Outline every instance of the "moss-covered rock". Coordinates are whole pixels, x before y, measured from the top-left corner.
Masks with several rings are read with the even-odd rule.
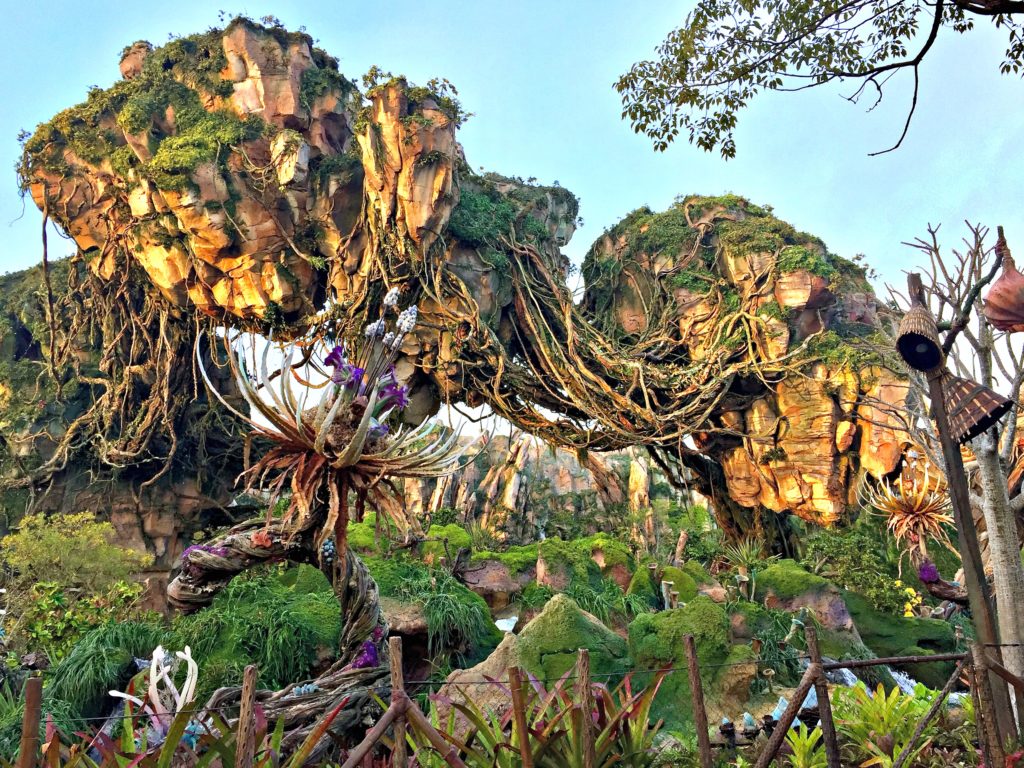
[[[600,679],[614,683],[616,676],[625,674],[630,666],[626,642],[591,615],[581,610],[572,599],[564,595],[555,595],[546,605],[543,611],[524,627],[518,638],[517,648],[524,667],[537,677],[559,678],[572,668],[576,662],[578,649],[589,649],[592,673]]]
[[[724,608],[703,596],[698,596],[681,608],[638,616],[628,627],[630,654],[637,668],[650,670],[669,667],[675,669],[663,682],[654,703],[651,717],[664,719],[669,730],[682,728],[686,724],[691,724],[693,714],[684,646],[684,636],[693,634],[699,662],[710,673],[702,680],[705,690],[713,690],[716,673],[711,670],[720,670],[729,653],[729,622]]]
[[[786,559],[778,561],[757,575],[757,588],[758,596],[764,596],[771,595],[781,601],[789,600],[798,596],[814,592],[820,592],[828,589],[831,585],[827,579],[807,571],[794,561]]]
[[[695,581],[697,585],[703,585],[710,584],[714,581],[710,574],[702,564],[696,560],[690,559],[685,562],[682,566],[682,570],[690,576]]]
[[[653,608],[658,606],[659,602],[659,593],[648,568],[642,567],[635,571],[627,588],[626,593],[628,596],[641,595],[647,600],[649,606]]]
[[[588,583],[601,578],[600,568],[592,559],[588,548],[578,546],[576,542],[567,542],[553,537],[541,541],[538,548],[537,567],[537,578],[539,583],[547,585],[558,591],[566,589],[571,582]]]
[[[698,590],[696,581],[687,573],[681,569],[673,566],[666,566],[662,571],[662,581],[672,582],[673,590],[679,592],[679,600],[683,602],[688,602],[697,596]]]
[[[848,591],[844,596],[861,638],[866,646],[878,656],[906,656],[953,652],[956,644],[952,625],[945,621],[912,617],[900,617],[880,612],[874,609],[866,598]],[[921,682],[933,688],[941,688],[952,673],[953,662],[923,662],[904,666],[904,671]]]
[[[482,551],[474,552],[471,559],[472,562],[491,560],[500,562],[508,567],[512,576],[514,577],[536,568],[539,545],[534,543],[529,545],[513,546],[502,552],[490,551]]]
[[[365,515],[363,522],[349,522],[347,530],[347,545],[354,551],[360,553],[374,553],[378,549],[375,532],[376,516],[371,512]]]
[[[436,562],[442,557],[455,558],[461,549],[471,550],[472,546],[472,537],[460,526],[454,523],[446,525],[433,525],[428,532],[428,537],[437,540],[424,542],[421,550],[424,560],[431,563]]]

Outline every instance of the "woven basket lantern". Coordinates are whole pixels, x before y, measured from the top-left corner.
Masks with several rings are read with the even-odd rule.
[[[985,386],[970,380],[947,374],[943,379],[942,385],[948,410],[948,419],[953,438],[959,443],[965,443],[983,433],[997,423],[999,419],[1013,408],[1014,402]]]
[[[900,322],[896,346],[903,360],[913,368],[920,371],[932,370],[942,363],[943,356],[936,323],[930,311],[920,304],[914,304],[907,312]]]

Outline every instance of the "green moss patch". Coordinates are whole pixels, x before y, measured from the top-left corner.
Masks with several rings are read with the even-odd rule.
[[[697,596],[697,583],[689,574],[678,568],[671,566],[666,566],[662,571],[662,580],[672,582],[673,586],[673,590],[679,592],[679,601],[688,602]]]
[[[844,599],[864,644],[878,656],[899,656],[954,652],[956,648],[953,625],[945,621],[913,617],[901,617],[876,611],[866,598],[851,592],[845,592]],[[905,671],[916,679],[933,688],[941,688],[953,670],[952,662],[909,664]]]
[[[691,633],[694,637],[699,663],[707,672],[702,681],[706,690],[713,690],[714,679],[729,655],[728,632],[728,617],[723,607],[700,595],[681,608],[638,616],[628,627],[630,654],[637,668],[649,670],[671,667],[675,669],[663,682],[652,708],[652,718],[664,719],[669,730],[692,726],[693,714],[683,639]]]
[[[710,584],[714,581],[710,574],[699,561],[690,559],[686,561],[682,566],[682,570],[690,576],[695,581],[697,585],[703,585]]]
[[[632,576],[626,592],[627,596],[636,596],[645,598],[649,606],[653,608],[659,606],[659,594],[651,576],[648,568],[642,567],[635,571]]]
[[[766,595],[769,591],[780,600],[788,600],[803,594],[822,591],[830,586],[830,582],[823,578],[807,571],[792,560],[780,560],[757,575],[757,589],[759,595]]]
[[[630,665],[625,640],[582,611],[572,599],[564,595],[556,595],[547,604],[541,614],[534,618],[520,633],[517,644],[524,667],[538,677],[559,678],[575,665],[579,648],[587,648],[590,653],[592,674],[614,685],[616,677],[628,671]]]
[[[512,546],[503,552],[489,551],[478,551],[473,554],[472,561],[494,560],[500,562],[509,568],[511,575],[517,576],[531,568],[535,568],[538,556],[539,545],[535,543],[530,545]]]
[[[427,541],[422,544],[422,555],[426,558],[435,560],[441,557],[455,557],[461,549],[472,549],[472,539],[470,534],[457,524],[450,524],[446,525],[432,525],[428,532],[428,537],[439,539],[438,541]],[[447,541],[447,550],[445,546]]]

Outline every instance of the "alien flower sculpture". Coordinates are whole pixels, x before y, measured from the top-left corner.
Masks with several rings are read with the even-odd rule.
[[[145,743],[154,748],[165,741],[175,717],[193,704],[197,687],[199,670],[192,656],[190,647],[186,646],[184,652],[178,651],[172,656],[162,646],[158,646],[153,652],[148,673],[148,684],[144,700],[128,693],[111,690],[109,694],[139,708],[133,715],[142,716],[145,730]],[[175,685],[174,679],[181,662],[187,666],[184,683],[180,689]],[[196,719],[192,732],[201,727],[202,723]]]
[[[949,495],[941,478],[931,476],[929,461],[922,460],[923,468],[916,461],[907,467],[895,482],[883,481],[876,486],[862,489],[861,500],[865,505],[872,507],[887,516],[887,528],[916,567],[928,560],[928,540],[938,542],[958,556],[957,550],[950,541],[946,526],[953,524]]]
[[[361,339],[333,345],[322,332],[288,343],[265,343],[260,354],[249,344],[253,365],[247,364],[245,348],[223,337],[234,379],[254,415],[244,414],[227,402],[212,384],[196,347],[200,368],[205,381],[224,406],[251,426],[254,436],[269,439],[271,447],[244,475],[248,488],[270,492],[270,508],[287,493],[291,494],[283,520],[295,533],[317,528],[316,545],[320,547],[334,533],[337,561],[345,561],[350,492],[356,496],[356,518],[361,520],[366,503],[378,512],[378,523],[383,519],[406,531],[418,529],[418,522],[409,517],[391,479],[441,476],[455,472],[466,447],[459,447],[459,434],[428,420],[416,427],[392,426],[392,420],[409,404],[408,391],[396,378],[393,361],[417,321],[416,306],[397,312],[398,289],[392,289],[385,298],[380,318],[366,326]],[[271,368],[271,352],[279,353],[282,363]]]

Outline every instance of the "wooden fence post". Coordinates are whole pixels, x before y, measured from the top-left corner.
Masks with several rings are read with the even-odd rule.
[[[532,752],[530,748],[529,737],[525,714],[525,706],[522,689],[522,675],[519,667],[514,666],[509,669],[509,678],[514,718],[514,729],[518,739],[523,768],[533,768]]]
[[[823,668],[815,683],[815,689],[818,701],[819,721],[822,733],[828,768],[842,768],[838,741],[829,696],[827,680]],[[805,636],[811,663],[820,667],[822,662],[820,651],[817,640],[816,630],[813,625],[808,624],[805,628]]]
[[[1002,766],[1005,762],[1005,757],[1000,732],[999,722],[995,708],[989,672],[984,651],[980,643],[974,641],[971,645],[971,657],[972,661],[974,686],[977,690],[977,700],[981,710],[983,727],[980,740],[987,765]]]
[[[39,733],[41,712],[42,677],[35,676],[27,679],[25,685],[25,705],[17,768],[35,768],[39,746]]]
[[[576,673],[576,686],[577,698],[581,712],[581,734],[583,757],[583,768],[594,768],[596,760],[593,721],[594,702],[590,682],[590,662],[588,649],[580,648],[578,654]]]
[[[402,641],[400,637],[389,637],[389,646],[391,682],[393,697],[396,690],[404,693],[403,656]],[[404,714],[396,719],[394,726],[394,737],[393,764],[398,768],[407,768],[408,760],[406,738],[406,719]]]
[[[258,671],[256,665],[247,665],[244,670],[243,681],[241,690],[239,716],[237,726],[237,746],[235,764],[235,768],[252,768],[255,756],[255,699]]]
[[[793,722],[796,718],[804,700],[814,685],[817,677],[823,673],[821,665],[812,662],[805,673],[793,694],[788,706],[782,715],[755,764],[754,768],[767,768],[775,758]]]
[[[930,722],[945,703],[948,696],[958,681],[967,662],[966,658],[957,665],[955,670],[925,715],[919,722],[910,740],[897,757],[896,761],[892,764],[892,768],[901,768],[908,762],[916,744]]]
[[[708,729],[708,723],[694,638],[692,635],[687,635],[684,640],[688,669],[695,724],[701,768],[713,768],[713,760]]]

